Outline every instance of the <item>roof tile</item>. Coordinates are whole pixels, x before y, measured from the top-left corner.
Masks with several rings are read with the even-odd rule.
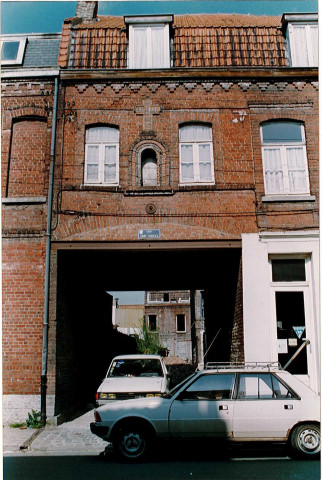
[[[174,67],[188,67],[257,66],[285,66],[286,62],[283,36],[280,29],[281,21],[280,17],[229,14],[211,14],[209,15],[184,15],[174,16],[173,27],[173,55]],[[69,45],[69,53],[68,66],[72,68],[126,68],[127,62],[127,41],[126,26],[122,17],[99,16],[98,21],[72,25],[73,19],[65,20],[63,30],[59,60],[60,66],[67,66],[67,45]]]

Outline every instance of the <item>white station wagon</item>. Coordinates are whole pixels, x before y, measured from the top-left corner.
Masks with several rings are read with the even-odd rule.
[[[161,356],[157,355],[137,354],[131,355],[121,355],[114,358],[111,363],[105,378],[97,390],[96,401],[99,406],[118,400],[124,400],[145,397],[149,397],[160,396],[169,390],[170,378]]]
[[[145,398],[116,402],[99,408],[94,412],[95,422],[91,423],[91,432],[103,439],[112,443],[117,453],[124,459],[138,460],[145,455],[156,439],[219,438],[237,442],[261,441],[286,442],[289,448],[290,455],[302,458],[316,458],[320,451],[320,397],[314,391],[288,372],[273,366],[263,367],[244,365],[240,367],[218,367],[197,372],[163,396],[158,398]]]

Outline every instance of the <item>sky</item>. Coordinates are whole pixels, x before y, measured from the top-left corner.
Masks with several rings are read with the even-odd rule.
[[[318,0],[200,0],[160,0],[108,0],[99,2],[98,14],[107,15],[156,14],[166,13],[171,14],[202,13],[234,13],[264,15],[279,15],[292,12],[318,12]],[[77,2],[60,0],[54,1],[23,1],[15,0],[7,1],[1,0],[1,34],[26,33],[54,33],[61,32],[63,19],[75,16]]]
[[[145,292],[143,291],[132,291],[128,292],[124,291],[110,291],[106,292],[108,293],[119,300],[119,305],[143,305],[144,303],[144,298]]]

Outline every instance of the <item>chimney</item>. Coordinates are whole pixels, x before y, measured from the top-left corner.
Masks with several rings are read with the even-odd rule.
[[[81,18],[83,22],[91,22],[97,20],[98,1],[78,1],[76,11],[76,17]]]

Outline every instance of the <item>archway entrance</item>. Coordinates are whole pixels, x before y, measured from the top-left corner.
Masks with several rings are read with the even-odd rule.
[[[117,354],[134,352],[136,347],[133,343],[133,339],[124,335],[117,335],[113,328],[111,320],[111,306],[108,291],[115,291],[202,290],[204,294],[204,305],[206,344],[209,346],[216,335],[218,335],[207,355],[207,361],[229,361],[231,346],[231,334],[233,325],[238,275],[241,253],[241,248],[233,248],[175,249],[154,250],[123,250],[119,249],[103,250],[58,250],[57,255],[57,315],[56,338],[51,340],[56,342],[56,391],[55,414],[59,414],[66,404],[69,405],[93,402],[96,390],[105,374],[111,358]]]

